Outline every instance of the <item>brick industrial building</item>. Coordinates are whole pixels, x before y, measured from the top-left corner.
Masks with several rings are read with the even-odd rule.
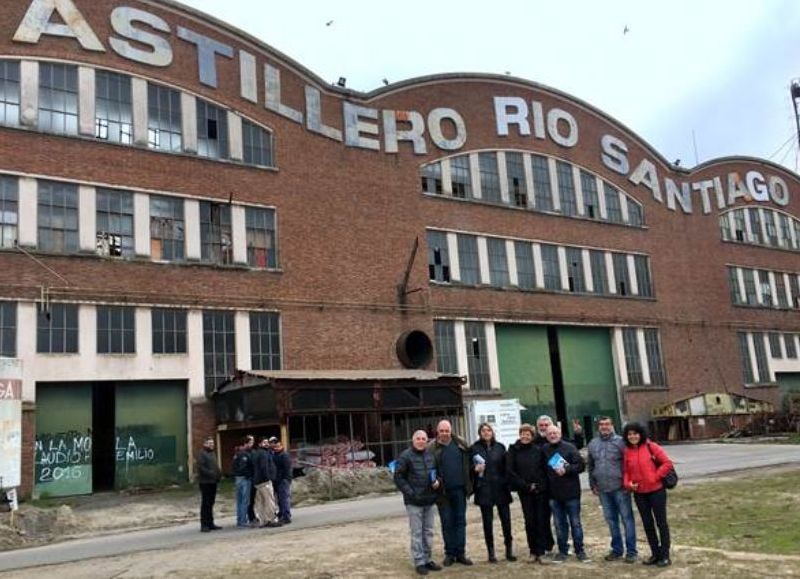
[[[336,436],[357,437],[379,460],[386,460],[411,428],[460,412],[464,398],[491,397],[519,398],[525,420],[543,411],[590,426],[597,414],[649,421],[654,408],[702,393],[726,393],[746,407],[750,398],[778,405],[785,394],[800,389],[800,182],[795,174],[765,160],[741,157],[719,159],[688,170],[673,166],[633,132],[583,101],[524,79],[487,75],[442,75],[409,80],[363,94],[329,84],[289,58],[243,32],[172,1],[8,0],[0,4],[0,187],[0,345],[2,356],[21,360],[23,492],[49,496],[185,479],[202,435],[217,431],[225,443],[245,431],[280,432],[296,448]]]

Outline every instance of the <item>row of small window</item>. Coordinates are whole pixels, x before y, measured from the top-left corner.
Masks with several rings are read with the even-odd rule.
[[[654,328],[621,328],[625,362],[624,386],[648,386],[661,387],[667,385],[658,330]],[[463,321],[467,363],[468,382],[471,390],[490,390],[491,386],[485,324],[481,322]],[[458,364],[457,345],[454,321],[434,321],[434,334],[437,371],[446,374],[461,374]]]
[[[149,219],[150,231],[149,247],[151,259],[163,261],[182,261],[186,259],[186,218],[183,198],[142,194],[149,202],[149,214],[139,216],[135,208],[134,193],[124,190],[98,188],[94,190],[96,242],[96,252],[101,255],[120,257],[134,257],[136,253],[135,242],[136,218]],[[80,202],[88,199],[82,197],[76,184],[42,180],[35,183],[37,200],[37,250],[56,253],[75,253],[83,249],[80,245]],[[234,236],[231,204],[199,200],[200,261],[220,265],[234,263]],[[276,245],[275,211],[270,208],[245,206],[246,264],[258,268],[276,268],[278,264]],[[0,247],[13,248],[19,239],[20,182],[16,177],[0,176]]]
[[[788,309],[800,309],[800,275],[793,273],[729,266],[728,271],[732,304],[767,308]]]
[[[800,220],[783,212],[763,207],[735,208],[719,216],[722,240],[794,250],[800,250]]]
[[[798,351],[800,351],[800,334],[792,333],[768,332],[747,332],[741,331],[737,333],[740,350],[740,356],[742,361],[743,379],[746,384],[767,383],[774,382],[770,367],[769,358],[776,360],[798,360]],[[769,346],[769,356],[767,348]]]
[[[211,389],[235,373],[235,325],[234,312],[212,310],[203,312],[203,347],[206,388]],[[78,304],[50,303],[46,309],[39,308],[37,315],[37,328],[36,353],[79,353],[79,308]],[[134,307],[120,306],[96,306],[96,353],[101,354],[136,354],[136,319]],[[271,312],[249,312],[251,368],[255,370],[277,370],[281,369],[280,326],[279,314]],[[152,354],[187,354],[187,310],[154,307],[151,311],[152,333]],[[0,357],[16,357],[17,302],[0,301]]]
[[[601,178],[567,162],[535,154],[510,151],[472,153],[456,156],[423,166],[421,170],[422,189],[425,193],[485,202],[639,227],[645,225],[642,205]]]
[[[0,60],[0,125],[17,126],[27,124],[19,115],[25,103],[21,103],[21,77],[27,65],[38,66],[38,111],[36,128],[45,132],[67,135],[78,135],[81,130],[81,106],[87,107],[81,100],[79,84],[88,82],[84,75],[94,77],[95,93],[88,98],[94,98],[94,138],[129,145],[138,140],[134,130],[136,109],[133,85],[137,81],[126,75],[98,69],[80,68],[75,65],[40,62],[25,62],[22,67],[19,61]],[[273,166],[273,146],[271,133],[253,123],[234,115],[236,132],[231,131],[229,112],[209,102],[189,96],[169,87],[147,82],[141,98],[146,98],[147,122],[146,145],[152,149],[171,152],[195,152],[200,156],[218,159],[232,159],[253,165]],[[187,132],[184,122],[184,107],[193,105],[195,109],[196,135],[193,127],[191,140],[186,138]],[[239,119],[241,119],[241,137],[238,133]],[[231,140],[232,136],[236,136],[235,148]],[[188,142],[196,138],[196,144]]]
[[[427,234],[429,279],[434,282],[475,286],[486,285],[497,288],[510,288],[524,290],[547,290],[606,295],[654,297],[648,256],[516,240],[510,240],[434,230],[429,230]]]

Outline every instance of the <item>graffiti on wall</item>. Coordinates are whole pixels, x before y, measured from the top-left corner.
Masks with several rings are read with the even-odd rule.
[[[87,474],[86,467],[91,466],[92,456],[92,439],[90,434],[74,431],[59,433],[41,434],[35,444],[36,457],[35,458],[36,484],[46,483],[55,481],[75,479],[81,479]]]

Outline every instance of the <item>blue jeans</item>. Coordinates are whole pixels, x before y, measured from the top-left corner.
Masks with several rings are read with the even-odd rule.
[[[237,526],[243,527],[249,525],[248,512],[250,501],[251,481],[249,478],[236,476],[235,479],[236,515],[237,521]]]
[[[549,500],[556,528],[557,540],[559,551],[562,555],[567,555],[569,551],[568,541],[570,528],[571,530],[574,549],[576,554],[584,553],[583,533],[580,515],[580,498],[564,501],[560,501],[553,499]]]
[[[281,479],[277,484],[276,492],[279,511],[278,514],[279,518],[283,521],[291,521],[291,491],[292,479]]]
[[[432,550],[434,531],[434,522],[433,505],[427,506],[419,506],[407,504],[405,507],[409,518],[410,538],[410,549],[412,561],[415,567],[428,564],[432,559]]]
[[[437,504],[438,508],[442,530],[444,545],[445,555],[453,558],[465,555],[466,533],[466,497],[464,487],[446,489],[443,503]]]
[[[635,523],[633,513],[631,495],[619,489],[611,492],[600,492],[599,496],[604,516],[611,534],[611,551],[616,555],[620,556],[626,553],[630,556],[637,556]],[[623,552],[623,541],[620,529],[620,518],[625,532],[625,549]]]

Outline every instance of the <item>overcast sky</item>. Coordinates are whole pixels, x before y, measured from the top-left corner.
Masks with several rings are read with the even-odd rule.
[[[345,76],[349,88],[366,92],[381,86],[384,78],[392,82],[434,73],[469,72],[508,73],[562,90],[601,109],[643,137],[670,161],[680,158],[682,167],[722,156],[745,155],[770,159],[796,171],[798,162],[796,129],[789,87],[792,79],[800,77],[800,3],[796,0],[601,0],[507,0],[503,3],[472,0],[406,0],[400,4],[360,0],[296,0],[290,4],[255,0],[181,0],[247,32],[289,56],[329,82]]]

